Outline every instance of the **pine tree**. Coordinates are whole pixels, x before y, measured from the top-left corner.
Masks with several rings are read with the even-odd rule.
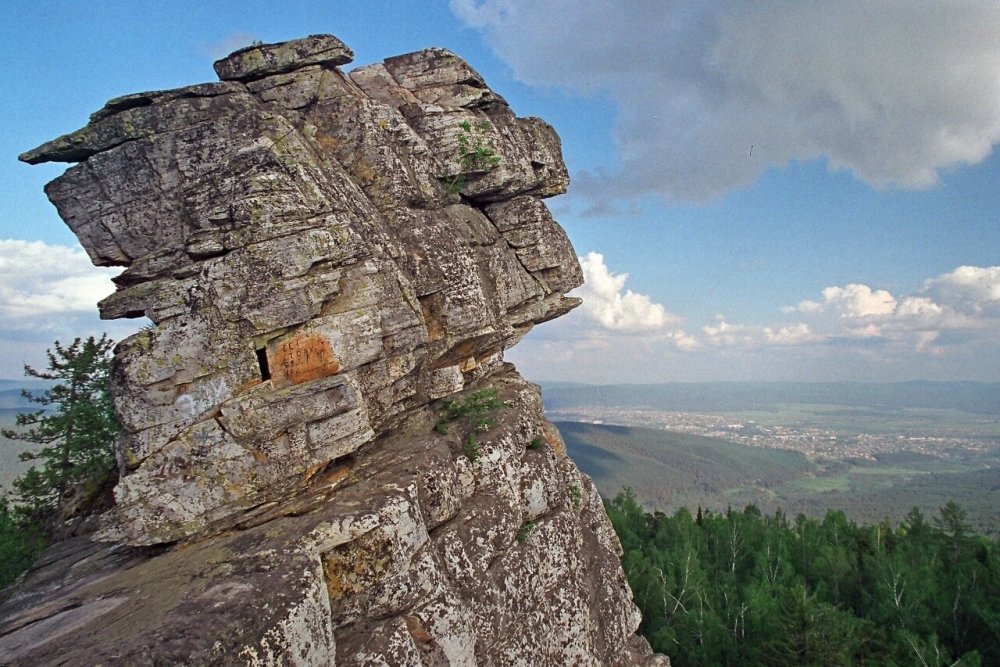
[[[114,446],[119,427],[114,415],[108,388],[113,342],[103,335],[99,338],[76,339],[67,347],[55,341],[54,348],[47,351],[48,365],[44,372],[25,365],[26,376],[56,382],[53,386],[38,395],[25,391],[25,397],[44,408],[17,416],[19,430],[5,429],[2,434],[8,438],[35,444],[39,448],[21,454],[22,459],[41,463],[13,483],[20,501],[18,508],[26,517],[26,522],[47,523],[51,520],[60,501],[70,490],[82,486],[99,487],[116,469]]]

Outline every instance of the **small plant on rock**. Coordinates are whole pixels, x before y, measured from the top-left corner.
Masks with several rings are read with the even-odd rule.
[[[486,389],[473,392],[465,400],[446,401],[442,412],[435,424],[434,429],[437,433],[448,434],[448,423],[463,418],[468,418],[471,425],[474,429],[481,432],[487,431],[496,426],[496,421],[490,416],[499,410],[503,405],[497,398],[496,390]]]
[[[545,439],[542,435],[538,435],[532,439],[528,446],[528,449],[535,450],[540,450],[545,443]]]
[[[578,485],[575,484],[570,486],[568,490],[573,506],[578,509],[582,502],[582,491]]]
[[[496,390],[490,389],[485,389],[472,392],[466,399],[445,402],[442,411],[434,425],[434,430],[443,435],[448,433],[450,423],[460,419],[466,419],[474,432],[485,432],[495,427],[498,423],[492,417],[503,405],[497,398]],[[471,432],[462,444],[462,451],[474,464],[480,456],[479,443]]]
[[[488,171],[499,166],[500,160],[494,148],[487,143],[485,133],[493,127],[489,121],[483,120],[474,124],[467,120],[460,123],[457,139],[458,146],[457,153],[460,170],[456,173],[445,177],[445,189],[451,194],[458,194],[466,184],[465,175],[471,172]]]
[[[516,537],[517,542],[523,544],[527,542],[537,527],[537,521],[528,521],[523,524],[518,531]]]
[[[464,443],[462,448],[464,453],[471,462],[475,463],[480,456],[479,445],[474,436],[470,434]]]

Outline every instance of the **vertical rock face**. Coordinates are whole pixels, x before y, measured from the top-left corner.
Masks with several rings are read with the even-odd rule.
[[[96,538],[120,546],[71,549],[32,573],[1,609],[0,658],[35,664],[71,662],[270,664],[643,664],[655,660],[634,633],[639,619],[617,560],[618,545],[593,485],[568,459],[558,433],[542,416],[538,392],[503,361],[503,353],[538,323],[559,316],[578,303],[564,294],[583,281],[573,250],[540,198],[564,192],[568,180],[555,131],[539,119],[517,117],[465,62],[445,50],[430,49],[343,73],[352,51],[330,35],[244,49],[215,64],[221,82],[112,99],[83,129],[21,155],[21,160],[77,162],[46,191],[96,264],[124,266],[117,292],[100,303],[102,318],[147,316],[154,324],[117,348],[112,390],[123,431],[118,447],[122,472],[114,511]]]

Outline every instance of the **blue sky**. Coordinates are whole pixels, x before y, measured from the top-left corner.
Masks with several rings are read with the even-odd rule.
[[[39,365],[50,341],[107,330],[121,338],[136,324],[97,321],[95,302],[110,290],[109,271],[91,268],[41,189],[65,167],[17,163],[16,154],[84,125],[89,114],[117,95],[215,80],[211,61],[255,39],[271,42],[317,33],[334,33],[354,49],[358,65],[429,46],[446,46],[470,62],[520,115],[539,115],[557,127],[573,180],[569,194],[548,201],[581,256],[589,284],[580,290],[585,305],[566,318],[540,327],[507,355],[532,380],[622,381],[1000,379],[1000,193],[1000,11],[993,2],[644,2],[464,0],[433,2],[70,2],[10,0],[0,10],[0,60],[5,76],[0,88],[0,316],[0,377],[17,378],[23,362]]]

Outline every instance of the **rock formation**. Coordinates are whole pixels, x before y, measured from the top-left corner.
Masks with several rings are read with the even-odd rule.
[[[102,318],[147,316],[154,326],[118,344],[112,390],[123,431],[117,446],[122,477],[94,543],[80,537],[55,546],[0,608],[0,662],[19,664],[583,665],[664,664],[635,633],[639,618],[617,559],[619,547],[594,486],[568,458],[558,432],[542,417],[539,393],[502,356],[536,324],[566,313],[578,302],[565,294],[583,281],[572,247],[540,199],[563,192],[569,180],[554,129],[536,118],[518,118],[465,62],[445,50],[431,49],[342,73],[353,53],[331,35],[246,48],[214,64],[221,82],[112,99],[84,128],[21,155],[25,162],[64,161],[78,163],[45,188],[96,265],[126,267],[100,308]]]

